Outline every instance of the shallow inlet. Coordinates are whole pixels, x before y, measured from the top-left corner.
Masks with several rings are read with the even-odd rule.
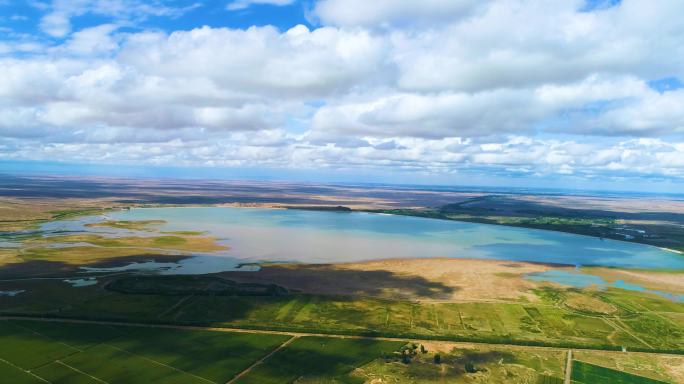
[[[610,287],[633,291],[650,293],[667,298],[674,301],[684,302],[684,295],[679,295],[661,291],[647,289],[640,285],[626,282],[622,280],[618,280],[612,283],[605,281],[602,277],[575,271],[556,270],[552,269],[546,271],[527,275],[526,278],[536,281],[545,281],[557,283],[566,286],[581,288],[593,287],[604,290]]]

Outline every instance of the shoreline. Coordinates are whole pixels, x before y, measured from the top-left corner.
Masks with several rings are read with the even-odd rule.
[[[505,263],[513,265],[516,264],[526,264],[551,268],[570,268],[575,270],[576,266],[572,264],[557,263],[533,261],[498,259],[492,259],[465,257],[451,257],[439,256],[437,257],[427,257],[423,258],[419,257],[403,258],[391,257],[387,258],[367,259],[355,261],[349,261],[329,263],[314,263],[292,262],[273,262],[262,264],[266,266],[273,265],[290,265],[313,266],[340,266],[357,265],[377,263],[407,262],[432,261],[461,262],[474,262],[486,264],[494,264]]]
[[[654,246],[664,251],[675,253],[680,255],[684,255],[684,252],[682,251],[677,250],[669,248],[663,247]],[[651,245],[649,244],[644,244],[645,245]],[[641,243],[639,244],[643,244],[643,243]]]
[[[285,207],[270,203],[238,203],[236,204],[214,204],[182,205],[128,206],[112,207],[101,213],[95,214],[78,215],[76,218],[92,216],[99,216],[107,220],[113,220],[108,214],[112,212],[123,212],[135,209],[176,208],[240,208],[282,210],[310,210],[292,206]],[[598,239],[598,237],[568,232],[492,223],[472,223],[470,224],[500,226],[529,231],[544,231],[552,233],[563,233],[569,236],[582,236],[586,238]],[[552,268],[576,268],[577,265],[565,262],[553,262],[522,260],[512,260],[504,258],[495,258],[490,260],[514,262],[521,262],[542,265]],[[592,267],[614,268],[622,270],[643,270],[657,272],[672,269],[670,268],[662,268],[626,267],[586,264],[579,267],[594,268]],[[390,258],[374,258],[350,261],[342,260],[338,262],[333,261],[323,263],[329,265],[337,265],[384,260],[389,261],[393,259],[400,260],[409,260],[416,257],[409,257],[405,259],[388,257]],[[607,240],[634,244],[656,248],[660,251],[683,256],[684,252],[674,249],[638,242],[633,242],[611,239]],[[385,216],[407,216],[428,219],[432,217],[424,217],[391,213],[371,212],[363,210],[352,210],[351,212],[375,214]],[[471,257],[454,257],[438,256],[419,258],[425,260],[434,259],[475,260],[488,260]],[[266,260],[266,264],[293,264],[292,260],[285,262],[278,260]],[[264,260],[255,260],[243,259],[248,263],[263,264]],[[297,261],[293,263],[310,265],[321,264],[302,261]],[[441,220],[470,223],[465,221],[441,218],[435,218]],[[337,211],[324,209],[319,211],[336,213]],[[680,268],[672,271],[681,272]],[[325,204],[321,207],[330,207]],[[191,257],[195,255],[187,255]]]
[[[488,226],[498,226],[536,231],[544,231],[554,233],[561,233],[573,236],[578,236],[605,241],[612,241],[629,244],[635,244],[657,248],[662,251],[680,255],[684,255],[684,251],[669,248],[642,242],[600,237],[588,234],[582,234],[566,231],[520,225],[512,225],[501,223],[486,223],[475,221],[453,219],[449,218],[431,217],[416,215],[381,212],[376,212],[372,210],[350,208],[350,211],[337,211],[333,209],[337,206],[324,205],[320,205],[321,208],[329,208],[331,209],[306,209],[312,205],[305,207],[301,207],[289,205],[288,206],[272,203],[225,203],[223,204],[199,204],[144,206],[133,206],[128,209],[162,208],[235,208],[285,210],[299,210],[316,212],[349,213],[363,213],[380,215],[385,216],[412,217],[422,219],[429,219],[465,223]]]

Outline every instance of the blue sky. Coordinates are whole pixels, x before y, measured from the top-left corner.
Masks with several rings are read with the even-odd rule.
[[[138,31],[150,29],[158,29],[170,32],[177,30],[187,30],[203,26],[237,28],[245,29],[254,26],[272,25],[282,30],[286,30],[298,24],[311,25],[306,16],[307,11],[311,6],[311,2],[305,2],[295,1],[283,6],[275,6],[271,4],[251,4],[246,8],[233,11],[226,10],[228,6],[236,2],[224,1],[215,1],[177,0],[175,1],[150,1],[146,3],[168,8],[174,11],[168,14],[156,14],[152,13],[140,14],[130,21],[123,30]],[[16,33],[27,33],[39,38],[47,38],[41,32],[39,27],[41,19],[45,16],[45,12],[50,6],[50,1],[19,1],[6,1],[2,9],[3,16],[2,23],[4,27],[10,28]],[[71,25],[73,30],[80,30],[102,24],[120,21],[119,15],[103,12],[91,11],[70,18]],[[98,1],[88,1],[93,4]]]
[[[610,0],[433,0],[421,2],[405,0],[239,0],[231,1],[155,0],[0,0],[0,172],[47,172],[67,174],[129,174],[133,176],[193,176],[233,178],[271,178],[319,181],[374,181],[409,183],[557,186],[663,191],[681,188],[684,178],[684,27],[682,1]]]

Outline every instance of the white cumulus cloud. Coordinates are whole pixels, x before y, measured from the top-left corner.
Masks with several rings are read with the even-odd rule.
[[[40,28],[59,39],[48,42],[24,36],[0,41],[0,158],[114,162],[219,166],[253,165],[333,169],[384,168],[447,174],[463,171],[536,175],[555,174],[591,178],[603,175],[684,178],[684,89],[654,90],[648,83],[665,77],[684,81],[684,2],[676,0],[624,0],[618,5],[587,12],[581,0],[394,1],[320,0],[312,3],[311,15],[321,24],[314,27],[299,25],[283,31],[271,26],[240,29],[203,26],[191,29],[165,31],[129,29],[130,22],[161,14],[173,18],[188,10],[163,1],[111,0],[55,0],[47,4]],[[70,20],[86,14],[107,15],[111,22],[74,31]],[[229,10],[245,9],[252,4],[289,5],[289,0],[238,0],[226,4]]]
[[[232,11],[241,10],[246,9],[253,5],[265,5],[284,6],[293,4],[296,0],[234,0],[229,2],[225,9]]]

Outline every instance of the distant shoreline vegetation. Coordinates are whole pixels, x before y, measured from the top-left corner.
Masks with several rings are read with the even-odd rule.
[[[344,212],[353,212],[353,209],[345,206],[282,206],[283,209],[301,210],[316,211],[323,211]]]
[[[553,216],[523,217],[492,216],[472,214],[450,214],[442,208],[436,209],[373,209],[359,210],[365,212],[398,215],[444,220],[485,224],[553,231],[588,236],[596,238],[637,243],[656,247],[664,251],[680,254],[684,254],[684,244],[678,245],[663,246],[661,241],[665,238],[661,236],[651,238],[623,234],[611,230],[611,226],[617,225],[617,220],[598,218],[573,218]],[[684,237],[684,229],[680,235]]]

